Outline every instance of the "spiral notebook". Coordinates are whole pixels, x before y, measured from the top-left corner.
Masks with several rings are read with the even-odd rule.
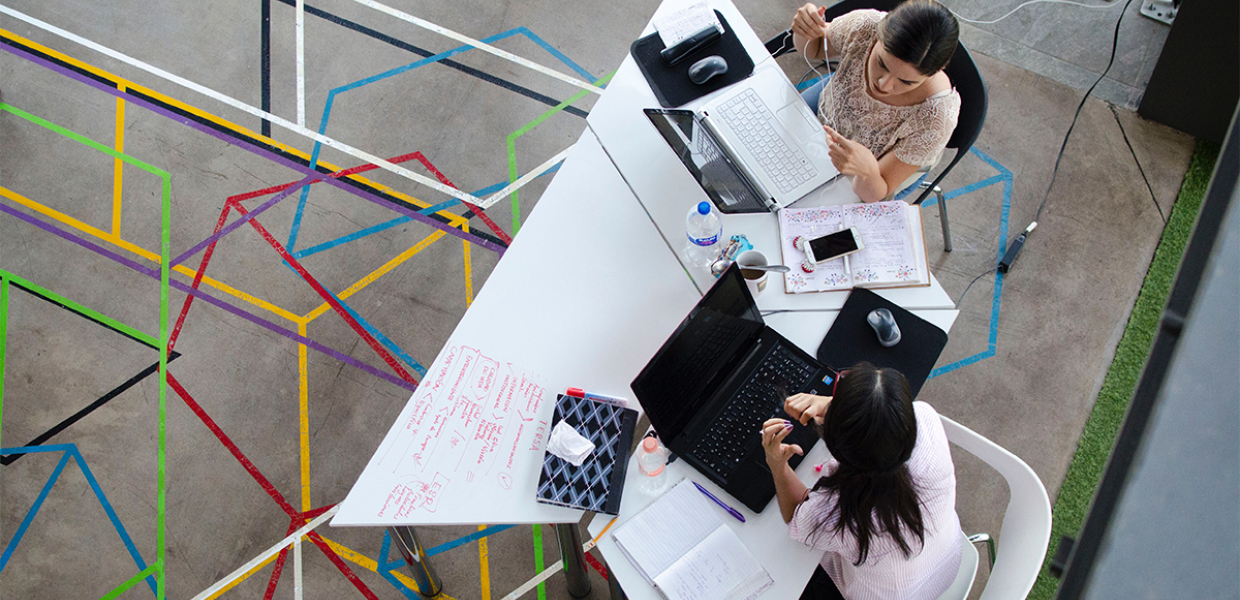
[[[612,535],[617,545],[644,578],[670,600],[748,600],[756,597],[774,584],[773,579],[724,520],[724,511],[697,490],[690,480],[686,479],[621,526]]]
[[[920,210],[899,200],[894,201],[818,207],[800,209],[784,208],[779,214],[782,259],[792,270],[784,275],[786,293],[800,293],[851,289],[855,287],[876,288],[930,286],[930,274]],[[864,250],[851,255],[818,263],[814,272],[808,273],[802,269],[803,253],[792,244],[798,235],[814,239],[849,227],[856,227],[865,246]]]

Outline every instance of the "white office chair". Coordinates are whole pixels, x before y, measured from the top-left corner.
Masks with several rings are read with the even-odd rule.
[[[990,575],[980,600],[1024,598],[1032,588],[1040,571],[1049,542],[1052,520],[1051,507],[1045,487],[1035,473],[1023,460],[984,437],[946,417],[940,416],[949,441],[985,462],[1004,477],[1009,487],[1010,497],[1003,521],[998,547],[986,533],[968,537],[961,568],[952,586],[939,599],[964,599],[968,594],[978,565],[978,553],[973,543],[988,542],[991,567]]]

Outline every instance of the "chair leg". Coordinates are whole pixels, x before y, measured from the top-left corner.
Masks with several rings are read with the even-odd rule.
[[[940,186],[934,185],[929,182],[922,181],[919,186],[922,189],[930,188],[933,185],[932,191],[936,196],[937,201],[940,208],[941,226],[943,235],[945,252],[951,252],[953,248],[950,234],[950,230],[944,194]]]
[[[975,544],[984,542],[987,544],[989,561],[990,567],[993,568],[996,558],[995,541],[989,534],[983,533],[968,536],[968,541]]]
[[[944,241],[944,251],[951,252],[953,248],[950,232],[949,222],[945,198],[941,189],[939,186],[935,186],[933,190],[937,197],[940,207],[941,223]]]

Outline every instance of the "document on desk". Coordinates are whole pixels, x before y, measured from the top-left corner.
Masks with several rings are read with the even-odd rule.
[[[757,596],[774,584],[769,574],[754,557],[723,519],[724,512],[702,494],[686,479],[620,527],[613,535],[616,544],[647,581],[670,600],[747,600]]]
[[[676,12],[655,17],[652,22],[666,49],[671,47],[708,27],[714,26],[721,34],[724,30],[715,13],[706,2],[702,1]]]
[[[373,456],[335,518],[348,525],[385,525],[429,520],[446,507],[476,506],[483,511],[494,503],[529,497],[534,481],[518,482],[518,464],[540,463],[549,429],[551,394],[537,382],[537,376],[515,364],[495,358],[478,349],[462,345],[449,348],[425,378]]]
[[[879,288],[930,286],[930,276],[920,212],[902,201],[896,201],[800,209],[784,208],[779,214],[781,249],[784,262],[792,270],[784,275],[786,293],[801,293],[850,289],[854,287]],[[797,236],[820,237],[850,227],[856,227],[865,246],[862,251],[837,259],[817,263],[814,273],[806,273],[801,267],[803,253],[792,244]]]

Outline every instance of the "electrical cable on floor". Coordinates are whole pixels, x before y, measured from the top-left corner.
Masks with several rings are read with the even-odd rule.
[[[1131,143],[1121,122],[1115,105],[1111,103],[1110,108],[1115,118],[1116,122],[1133,157],[1135,163],[1149,191],[1151,199],[1158,212],[1163,223],[1167,224],[1167,218],[1158,202],[1155,194]]]
[[[979,279],[987,274],[995,273],[997,269],[992,269],[987,271],[980,273],[971,280],[964,290],[956,300],[955,303],[958,309],[963,299],[970,289]]]
[[[966,19],[950,9],[947,9],[960,21],[976,25],[985,25],[997,23],[1007,18],[1023,8],[1030,5],[1040,3],[1047,3],[1064,4],[1092,9],[1101,9],[1110,8],[1117,5],[1116,1],[1105,4],[1099,5],[1088,4],[1066,0],[1031,0],[1021,4],[1004,15],[996,19],[988,21]]]

